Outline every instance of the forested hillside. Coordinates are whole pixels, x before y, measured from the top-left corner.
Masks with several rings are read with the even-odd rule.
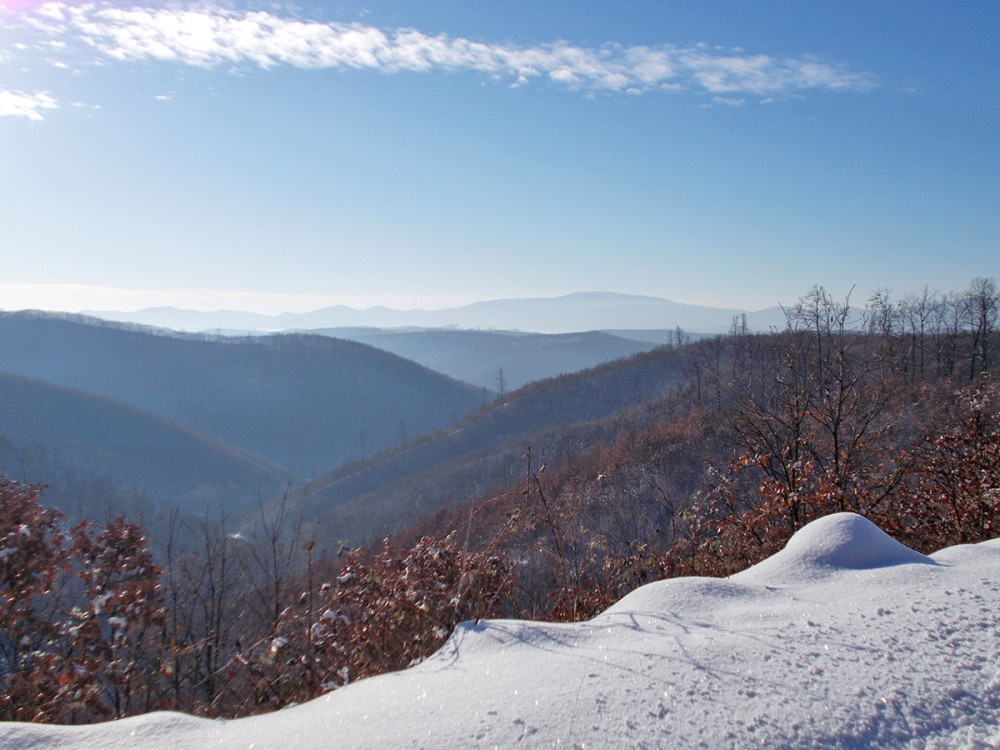
[[[312,475],[399,443],[405,434],[416,435],[439,428],[483,404],[483,390],[458,382],[383,351],[357,343],[317,336],[279,335],[255,338],[228,338],[181,334],[109,323],[83,317],[34,313],[0,313],[0,371],[6,372],[107,397],[157,415],[259,455],[300,477]]]
[[[654,348],[655,344],[599,331],[558,334],[541,334],[512,331],[437,329],[406,330],[365,328],[317,329],[312,332],[361,342],[389,351],[459,380],[483,387],[495,392],[515,390],[531,382],[578,371]]]
[[[161,502],[165,509],[176,505],[187,512],[204,513],[206,509],[240,516],[253,511],[256,498],[280,494],[293,479],[288,472],[258,456],[197,433],[188,428],[110,399],[0,372],[0,426],[5,442],[0,454],[0,474],[56,484],[48,498],[73,517],[103,518],[108,511],[119,515],[127,510],[116,496],[120,491],[138,493]],[[102,483],[104,493],[112,489],[110,497],[85,491],[75,482],[75,498],[61,469],[56,477],[45,473],[59,465],[76,467],[78,479],[86,475]]]
[[[553,452],[564,442],[589,443],[586,430],[575,438],[574,426],[605,420],[657,401],[678,388],[686,379],[683,357],[675,349],[661,348],[585,371],[534,383],[505,396],[451,426],[360,462],[354,462],[294,490],[287,500],[291,507],[307,521],[320,520],[327,535],[356,544],[379,538],[389,531],[397,531],[442,508],[464,505],[511,481],[520,474],[521,457],[529,445],[551,444]]]
[[[926,551],[950,544],[991,538],[1000,534],[1000,385],[995,374],[1000,347],[998,292],[993,280],[977,279],[964,294],[912,295],[896,300],[880,293],[857,308],[816,288],[789,311],[785,332],[755,335],[736,325],[730,336],[693,344],[682,352],[688,379],[682,391],[617,420],[607,439],[591,441],[556,459],[536,452],[531,463],[525,461],[521,479],[473,507],[437,517],[412,534],[454,529],[475,546],[488,545],[522,561],[523,606],[573,617],[589,617],[644,580],[678,574],[731,574],[779,550],[792,533],[818,517],[845,509],[868,517],[912,547]]]

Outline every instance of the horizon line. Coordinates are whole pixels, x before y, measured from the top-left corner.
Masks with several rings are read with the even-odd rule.
[[[358,311],[386,308],[398,312],[453,310],[480,302],[552,299],[589,294],[601,294],[654,299],[692,306],[754,312],[778,306],[779,302],[758,306],[716,301],[688,301],[655,294],[609,290],[583,290],[545,295],[512,296],[508,295],[375,293],[364,295],[300,292],[291,293],[187,288],[135,289],[95,285],[59,283],[22,283],[18,284],[0,284],[0,310],[9,312],[33,310],[82,314],[109,313],[134,313],[165,308],[191,313],[247,313],[269,317],[310,313],[334,307],[344,307]]]

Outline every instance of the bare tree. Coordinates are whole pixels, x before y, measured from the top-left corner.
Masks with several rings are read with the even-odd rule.
[[[921,294],[907,294],[898,305],[901,311],[902,331],[909,340],[907,351],[907,370],[910,382],[924,379],[926,375],[926,345],[927,337],[931,332],[935,305],[939,303],[939,294],[931,292],[926,285]]]
[[[1000,295],[995,281],[991,278],[980,277],[973,280],[967,293],[968,317],[972,337],[970,357],[970,380],[992,367],[993,340],[997,327],[997,321],[1000,314]]]
[[[782,499],[790,529],[796,530],[813,518],[803,502],[821,484],[836,509],[864,511],[897,486],[898,478],[889,471],[876,492],[860,486],[857,478],[880,463],[890,435],[880,421],[891,395],[894,374],[889,347],[890,336],[881,333],[889,323],[889,306],[881,296],[874,314],[869,310],[854,314],[848,298],[839,304],[821,287],[816,287],[787,312],[787,331],[767,338],[766,346],[743,361],[734,381],[741,385],[734,393],[734,430],[741,466],[754,466],[763,473],[772,494]]]

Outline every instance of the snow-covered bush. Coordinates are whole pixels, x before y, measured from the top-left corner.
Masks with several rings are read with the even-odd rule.
[[[40,489],[0,477],[0,719],[78,723],[141,712],[158,706],[155,696],[156,668],[151,669],[163,615],[157,596],[159,569],[154,565],[139,527],[117,518],[106,530],[80,524],[66,536],[63,515],[40,504]]]
[[[140,713],[159,707],[157,684],[162,669],[169,659],[169,646],[164,637],[165,614],[160,595],[160,569],[153,561],[146,539],[138,526],[118,518],[103,529],[82,524],[72,529],[73,543],[71,551],[79,568],[77,574],[84,584],[84,606],[74,608],[71,643],[78,658],[92,662],[94,676],[101,687],[102,697],[115,718]]]

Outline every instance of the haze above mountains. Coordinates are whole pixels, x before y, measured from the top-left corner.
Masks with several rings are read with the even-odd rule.
[[[502,299],[478,302],[456,308],[432,310],[400,310],[379,306],[364,309],[336,306],[303,313],[262,314],[249,312],[184,310],[168,307],[145,308],[133,312],[92,310],[85,313],[103,319],[163,327],[183,331],[259,331],[268,332],[299,329],[370,327],[379,328],[431,328],[454,327],[472,329],[566,333],[590,331],[630,331],[633,338],[663,343],[656,339],[642,339],[642,332],[681,329],[688,333],[703,334],[724,333],[730,328],[735,315],[746,314],[748,326],[753,330],[766,331],[773,327],[784,328],[785,318],[779,305],[757,311],[709,307],[676,302],[665,298],[604,292],[583,292],[552,298]]]

